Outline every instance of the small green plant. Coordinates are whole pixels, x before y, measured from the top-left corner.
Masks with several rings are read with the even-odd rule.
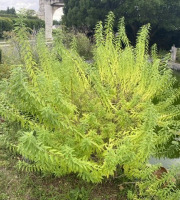
[[[161,170],[162,167],[156,166],[151,166],[144,168],[144,170],[138,172],[137,178],[138,177],[139,177],[139,181],[135,182],[135,188],[133,192],[129,190],[127,195],[128,199],[132,200],[137,199],[137,200],[144,199],[150,200],[152,199],[165,200],[163,199],[172,200],[179,200],[180,196],[180,190],[177,190],[176,185],[176,181],[175,176],[176,174],[180,169],[178,168],[171,169],[170,171],[162,173]]]
[[[86,60],[91,60],[93,57],[93,45],[88,37],[83,33],[81,33],[76,31],[70,30],[72,31],[68,30],[67,31],[64,27],[61,31],[61,29],[54,30],[54,35],[55,35],[61,38],[63,43],[66,47],[70,49],[71,47],[72,41],[75,40],[76,42],[76,50],[78,54]]]
[[[78,52],[80,56],[84,57],[86,60],[94,58],[93,57],[93,46],[90,41],[85,34],[79,33],[76,35],[77,47],[77,52]]]
[[[0,37],[1,39],[3,35],[3,31],[11,31],[13,28],[13,20],[9,19],[11,18],[5,17],[0,17]]]
[[[89,200],[89,191],[87,191],[83,186],[82,188],[78,189],[80,188],[77,188],[73,190],[70,191],[68,195],[68,200]]]
[[[0,80],[4,79],[5,78],[9,78],[11,71],[12,67],[7,64],[0,64]]]
[[[0,49],[0,65],[2,62],[2,49]]]
[[[176,60],[179,64],[180,62],[180,48],[178,48],[177,53],[177,58]]]

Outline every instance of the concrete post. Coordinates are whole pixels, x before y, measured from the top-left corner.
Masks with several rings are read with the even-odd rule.
[[[171,49],[171,58],[174,63],[176,61],[177,49],[174,44]]]
[[[52,40],[52,34],[53,18],[53,9],[51,5],[49,4],[45,4],[45,33],[46,39],[51,40]]]

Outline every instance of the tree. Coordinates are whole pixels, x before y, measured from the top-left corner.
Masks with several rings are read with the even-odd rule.
[[[27,9],[26,12],[27,17],[30,17],[37,16],[37,14],[35,10],[31,9]]]
[[[124,1],[124,0],[70,0],[64,0],[65,5],[64,10],[64,22],[68,25],[83,26],[85,25],[90,27],[94,27],[97,21],[104,19],[105,15],[110,11],[114,12],[117,19],[124,16],[127,24],[133,25],[137,25],[135,24],[141,25],[147,23],[151,23],[151,25],[155,27],[157,26],[165,28],[165,29],[174,30],[180,29],[180,5],[179,1],[171,0],[173,1],[163,0],[153,0],[149,1],[141,0],[132,0],[134,1],[128,0]]]
[[[23,14],[21,15],[25,16],[29,18],[30,17],[36,17],[37,15],[36,11],[35,10],[22,8],[22,9],[19,10],[19,14]]]
[[[64,23],[68,26],[74,26],[81,29],[85,28],[93,29],[98,20],[103,20],[109,11],[113,11],[115,15],[117,20],[116,19],[115,27],[117,27],[117,22],[120,17],[125,17],[126,24],[128,28],[128,33],[134,33],[129,35],[135,42],[135,37],[139,27],[150,22],[151,26],[151,38],[153,38],[159,30],[172,31],[180,30],[180,5],[179,1],[171,0],[173,1],[163,0],[153,0],[149,1],[143,0],[98,0],[64,0],[65,5],[64,10],[64,15],[63,19]]]
[[[14,7],[11,8],[7,7],[7,10],[0,10],[0,14],[4,14],[2,15],[6,14],[11,15],[16,15],[16,11]]]
[[[65,0],[64,3],[65,3],[63,21],[64,19],[64,23],[68,26],[74,26],[80,28],[88,27],[89,28],[94,28],[98,20],[103,20],[105,15],[109,12],[104,10],[103,9],[101,0],[91,0],[93,1],[87,0]]]
[[[15,8],[14,7],[10,8],[8,6],[6,13],[9,14],[15,15],[16,13]]]

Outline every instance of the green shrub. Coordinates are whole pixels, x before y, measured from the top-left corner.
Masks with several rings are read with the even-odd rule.
[[[2,14],[1,12],[0,17],[13,18],[17,18],[18,16],[14,14]]]
[[[77,188],[73,190],[70,191],[68,195],[68,200],[89,200],[90,199],[89,195],[89,191],[87,191],[83,186],[82,188],[78,189],[80,188]]]
[[[172,200],[179,200],[180,196],[180,190],[177,190],[176,185],[175,175],[180,169],[180,168],[176,168],[172,169],[167,173],[165,173],[161,174],[161,177],[154,176],[158,169],[160,172],[160,168],[157,166],[151,166],[147,167],[143,170],[138,172],[138,176],[139,180],[135,182],[135,189],[132,193],[132,191],[128,191],[127,197],[129,197],[126,199],[133,200],[139,200],[143,199],[150,200],[154,199],[155,200],[165,200],[163,199]]]
[[[0,80],[4,79],[5,78],[9,78],[12,67],[8,65],[4,64],[0,64]]]
[[[79,33],[76,36],[77,48],[77,52],[78,52],[80,56],[84,57],[87,61],[87,59],[92,59],[93,55],[93,47],[90,41],[85,34]]]
[[[17,15],[16,17],[0,17],[0,38],[4,37],[3,36],[3,32],[7,32],[12,31],[14,26],[18,19]],[[44,28],[45,26],[45,22],[42,20],[37,18],[31,17],[33,18],[28,18],[24,19],[24,22],[27,27],[33,30],[34,29],[39,30],[40,28]]]
[[[180,48],[178,48],[177,53],[177,58],[176,60],[179,64],[180,62]]]
[[[0,65],[2,62],[2,49],[0,49]]]
[[[39,19],[25,19],[24,22],[27,27],[33,30],[34,29],[39,30],[40,28],[44,28],[45,26],[45,24],[43,20]]]
[[[179,90],[173,88],[174,80],[167,64],[161,63],[156,54],[156,48],[152,47],[152,62],[149,62],[148,43],[149,25],[143,26],[138,34],[136,47],[131,46],[125,32],[124,20],[120,19],[118,35],[114,37],[113,27],[114,15],[110,12],[104,28],[101,22],[96,25],[96,45],[94,51],[94,64],[87,64],[76,51],[76,42],[72,43],[72,49],[67,49],[63,46],[61,38],[55,38],[52,49],[47,47],[44,38],[40,32],[37,41],[38,62],[34,59],[30,43],[28,42],[25,28],[21,23],[15,30],[20,43],[21,51],[22,65],[13,68],[10,79],[0,82],[0,114],[8,121],[17,123],[21,125],[20,130],[13,134],[18,138],[12,145],[15,150],[30,162],[19,161],[19,169],[30,171],[41,171],[45,173],[52,173],[58,176],[74,173],[86,181],[94,182],[100,182],[106,177],[113,176],[119,166],[123,166],[125,175],[131,178],[138,177],[141,171],[145,173],[142,177],[148,174],[145,169],[150,157],[158,151],[163,150],[164,146],[168,143],[172,136],[178,134],[180,126],[179,117],[179,105],[173,105],[179,95]]]
[[[18,15],[16,14],[0,14],[0,17],[4,17],[12,19],[17,18],[18,18]],[[29,19],[40,19],[36,16],[25,16]]]
[[[3,31],[11,31],[13,28],[13,22],[10,18],[0,17],[0,37],[2,37],[3,33]]]
[[[91,60],[93,57],[93,45],[90,41],[88,37],[83,33],[78,32],[76,33],[72,31],[66,30],[65,31],[64,28],[62,30],[60,29],[53,30],[53,34],[61,38],[63,43],[67,48],[71,48],[72,41],[75,40],[74,42],[76,43],[76,50],[78,54],[82,57],[87,60]]]

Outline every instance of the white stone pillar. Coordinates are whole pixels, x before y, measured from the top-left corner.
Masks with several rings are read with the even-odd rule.
[[[174,44],[171,49],[171,58],[174,63],[176,61],[177,49]]]
[[[38,17],[43,20],[45,20],[45,6],[44,8],[45,3],[44,0],[39,0],[39,6]]]
[[[52,40],[52,34],[53,18],[53,9],[51,5],[49,4],[45,4],[45,33],[46,39],[48,39]]]

